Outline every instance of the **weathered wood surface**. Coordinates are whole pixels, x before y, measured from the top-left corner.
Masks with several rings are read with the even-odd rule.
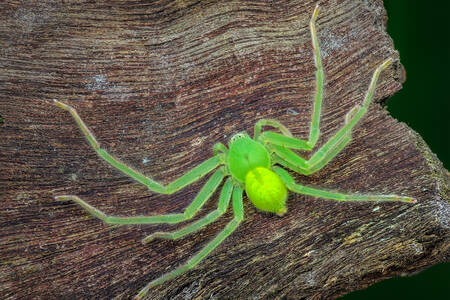
[[[0,239],[0,298],[127,298],[133,295],[149,281],[184,262],[218,232],[231,218],[230,214],[195,235],[176,242],[157,240],[143,246],[139,240],[153,231],[172,228],[168,226],[107,226],[72,203],[55,203],[53,196],[64,193],[76,194],[110,214],[128,215],[179,212],[189,203],[203,181],[171,196],[156,195],[106,164],[88,145],[68,113],[52,105],[50,100],[57,99],[74,106],[106,149],[142,172],[166,183],[212,155],[212,145],[241,130],[251,131],[258,118],[279,119],[299,137],[307,137],[314,85],[314,68],[308,22],[316,1],[107,1],[4,1],[0,2],[0,114],[5,121],[0,126]],[[324,169],[310,177],[296,176],[299,182],[335,190],[413,195],[419,200],[417,205],[391,203],[341,203],[292,194],[289,199],[289,212],[282,217],[260,213],[246,201],[246,219],[235,233],[193,270],[151,291],[150,299],[267,299],[332,298],[399,274],[411,274],[449,258],[449,219],[448,174],[416,133],[390,117],[380,105],[402,87],[403,69],[385,28],[386,15],[381,1],[323,1],[318,20],[319,36],[326,76],[326,92],[319,144],[323,144],[342,124],[346,112],[361,101],[375,67],[389,56],[397,60],[381,77],[374,103],[355,133],[352,143]],[[214,209],[216,202],[213,198],[201,212],[200,217]]]

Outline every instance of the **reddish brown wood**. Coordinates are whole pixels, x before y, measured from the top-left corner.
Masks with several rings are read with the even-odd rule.
[[[314,68],[308,22],[316,1],[23,1],[3,0],[0,4],[0,114],[4,121],[0,126],[0,295],[2,299],[31,298],[129,298],[149,281],[184,262],[218,232],[231,218],[230,214],[193,236],[175,242],[156,240],[145,246],[139,240],[155,230],[167,230],[169,226],[137,226],[111,227],[89,216],[74,203],[55,203],[53,196],[64,193],[76,194],[108,213],[125,215],[179,212],[189,203],[203,182],[198,183],[172,196],[155,195],[103,162],[88,145],[68,113],[52,105],[53,98],[74,106],[105,148],[142,172],[166,183],[212,155],[212,145],[219,141],[226,142],[231,134],[243,130],[251,131],[257,119],[272,118],[282,121],[296,135],[304,138],[308,134],[314,85]],[[346,112],[361,101],[375,67],[389,56],[397,60],[381,77],[374,103],[355,133],[352,143],[324,169],[310,177],[296,176],[298,182],[341,191],[407,194],[419,199],[416,205],[389,203],[339,203],[298,195],[290,195],[288,212],[283,218],[258,212],[246,201],[246,219],[235,233],[193,270],[151,291],[149,299],[177,299],[181,297],[197,299],[267,299],[332,298],[392,276],[414,273],[439,262],[449,260],[449,175],[419,136],[405,125],[391,118],[380,105],[402,87],[403,69],[385,28],[386,15],[381,1],[331,1],[323,1],[318,21],[319,36],[326,76],[326,92],[319,144],[323,144],[342,124]],[[215,208],[214,198],[201,212],[199,218]]]

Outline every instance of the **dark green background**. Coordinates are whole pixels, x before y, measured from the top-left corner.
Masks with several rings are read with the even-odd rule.
[[[400,53],[401,61],[406,70],[407,78],[402,90],[392,97],[387,104],[387,108],[393,117],[407,124],[422,136],[431,149],[443,163],[448,171],[450,164],[450,88],[450,17],[449,0],[384,0],[384,4],[388,14],[388,32],[394,41],[395,47]],[[341,300],[376,299],[416,300],[421,299],[450,299],[450,263],[435,266],[413,277],[399,278],[390,279],[376,284],[363,291],[358,291],[341,298]]]

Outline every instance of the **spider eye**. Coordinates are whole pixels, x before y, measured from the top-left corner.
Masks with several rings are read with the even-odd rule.
[[[238,133],[234,135],[230,138],[231,143],[232,142],[234,142],[239,139],[244,138],[246,136],[245,133]]]

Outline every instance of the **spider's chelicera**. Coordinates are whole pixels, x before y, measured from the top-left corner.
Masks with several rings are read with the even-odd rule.
[[[225,179],[219,197],[218,208],[202,218],[178,230],[171,232],[156,232],[142,240],[146,243],[156,238],[177,239],[197,231],[220,217],[232,202],[234,217],[220,233],[186,263],[178,268],[151,281],[135,297],[141,299],[149,289],[181,274],[194,267],[236,229],[244,217],[243,202],[243,191],[258,210],[283,215],[287,211],[285,202],[289,191],[296,193],[340,201],[397,201],[414,203],[415,199],[406,196],[386,195],[349,194],[319,189],[298,184],[282,166],[300,174],[308,175],[318,171],[332,159],[350,142],[353,129],[367,111],[374,93],[379,74],[392,63],[392,58],[386,60],[375,70],[363,103],[352,108],[345,117],[344,125],[308,159],[304,159],[292,150],[312,151],[319,137],[319,126],[321,110],[324,78],[318,42],[314,23],[318,13],[318,6],[315,7],[310,23],[313,49],[316,68],[316,90],[309,136],[308,140],[302,140],[294,137],[287,128],[275,120],[264,119],[257,122],[254,128],[253,139],[245,131],[232,136],[227,147],[221,143],[214,144],[213,156],[174,181],[164,186],[128,166],[101,148],[95,137],[81,119],[75,109],[68,105],[55,100],[56,105],[70,112],[90,144],[101,158],[122,172],[146,186],[155,193],[171,194],[198,180],[215,170],[190,204],[183,213],[163,215],[123,217],[107,215],[74,195],[63,195],[54,197],[61,201],[73,200],[94,216],[110,224],[133,224],[178,223],[191,219],[211,196]],[[262,131],[263,127],[271,127],[276,131]]]

